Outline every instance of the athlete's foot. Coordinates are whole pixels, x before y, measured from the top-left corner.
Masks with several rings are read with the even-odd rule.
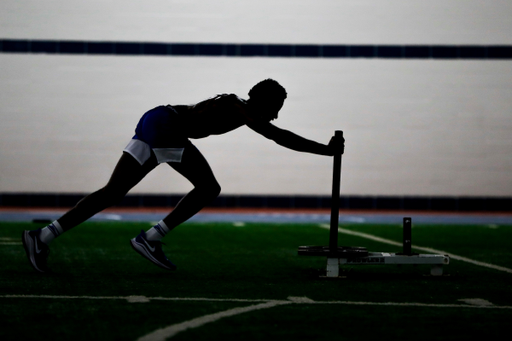
[[[37,229],[39,230],[24,231],[22,235],[22,239],[23,245],[30,263],[33,267],[33,268],[39,272],[44,273],[50,272],[50,270],[47,266],[47,259],[50,252],[48,245],[42,242],[40,238],[41,229]]]
[[[143,230],[137,237],[130,240],[131,245],[135,251],[141,255],[155,264],[165,269],[170,270],[176,270],[177,267],[170,261],[167,258],[163,252],[161,247],[162,243],[159,241],[148,241],[146,238],[146,234]]]

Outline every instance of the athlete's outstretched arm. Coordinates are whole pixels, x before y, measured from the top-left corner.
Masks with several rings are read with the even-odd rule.
[[[279,128],[268,122],[260,123],[261,122],[248,123],[247,126],[258,133],[282,146],[296,151],[312,153],[314,154],[331,156],[339,152],[343,153],[344,145],[344,141],[336,141],[333,137],[328,145],[323,144],[310,140],[304,138],[287,130]]]

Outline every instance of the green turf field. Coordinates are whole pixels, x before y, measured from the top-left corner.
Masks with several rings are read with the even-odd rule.
[[[429,247],[480,262],[501,267],[500,270],[452,259],[441,277],[431,277],[429,266],[357,266],[342,268],[345,279],[319,279],[326,266],[325,258],[296,256],[298,245],[327,245],[328,231],[318,225],[189,223],[179,227],[166,237],[164,251],[178,267],[177,272],[168,272],[153,265],[131,249],[129,239],[150,227],[150,223],[86,223],[52,242],[49,265],[55,273],[40,275],[31,268],[24,253],[20,238],[22,230],[42,227],[32,223],[0,223],[0,253],[2,261],[0,283],[1,327],[0,340],[136,340],[144,336],[154,340],[169,338],[173,340],[325,340],[329,339],[390,340],[405,338],[412,340],[464,340],[477,337],[502,337],[510,334],[509,322],[512,318],[512,273],[505,271],[512,269],[512,226],[472,226],[412,225],[413,245]],[[400,242],[402,237],[401,225],[342,225],[341,227]],[[365,246],[371,251],[399,252],[402,248],[340,233],[340,245]]]

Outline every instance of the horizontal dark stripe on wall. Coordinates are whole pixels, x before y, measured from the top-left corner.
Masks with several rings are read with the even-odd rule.
[[[449,211],[456,212],[512,212],[512,197],[437,197],[415,196],[341,196],[340,209],[391,210]],[[226,208],[297,208],[320,209],[330,208],[331,202],[330,196],[304,196],[296,195],[286,196],[264,195],[220,195],[209,207]],[[86,195],[84,194],[32,194],[22,193],[16,194],[6,193],[0,195],[0,207],[34,207],[67,208],[73,206]],[[174,207],[182,197],[182,195],[127,195],[117,207],[132,207],[136,208],[153,207]]]
[[[156,56],[194,56],[261,57],[319,58],[374,58],[399,59],[512,59],[512,46],[506,45],[326,45],[304,44],[246,44],[212,43],[171,43],[137,42],[78,41],[54,40],[32,40],[0,39],[0,53],[36,53],[59,54],[87,55]]]

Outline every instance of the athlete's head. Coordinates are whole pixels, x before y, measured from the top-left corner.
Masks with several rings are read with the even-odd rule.
[[[262,115],[262,118],[270,120],[277,118],[279,110],[281,109],[287,96],[286,90],[277,81],[270,79],[266,79],[255,85],[248,93],[249,98],[248,102],[251,108],[255,111],[257,115]]]

